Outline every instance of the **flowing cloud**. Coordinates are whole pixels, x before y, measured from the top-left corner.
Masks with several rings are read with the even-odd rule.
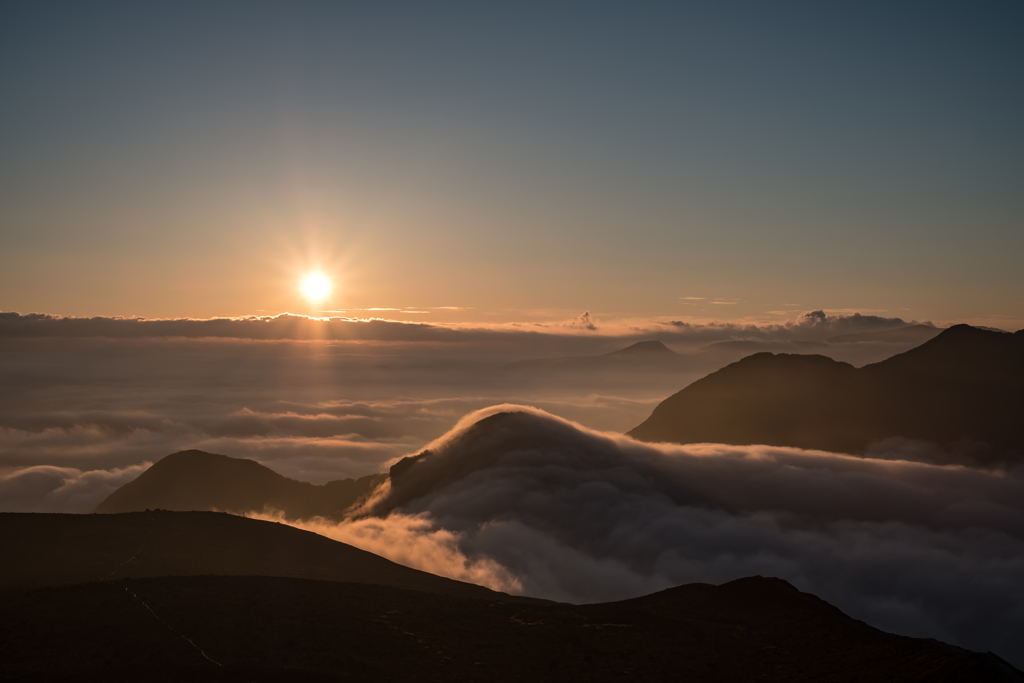
[[[426,515],[410,515],[392,514],[387,519],[369,518],[339,524],[319,519],[298,522],[288,520],[278,512],[271,511],[263,513],[251,513],[248,517],[289,524],[374,553],[406,566],[416,567],[433,574],[488,587],[494,590],[516,594],[523,593],[522,583],[509,571],[488,557],[468,558],[459,548],[460,535],[444,529],[435,528]]]
[[[354,523],[376,529],[366,539],[346,525],[326,533],[421,568],[439,563],[422,555],[433,535],[441,533],[447,554],[491,572],[482,581],[491,586],[513,576],[527,595],[577,602],[619,599],[689,582],[719,583],[755,574],[781,577],[879,628],[908,635],[934,637],[978,650],[991,650],[1020,664],[1024,639],[1024,480],[1014,474],[896,460],[877,460],[794,449],[703,444],[687,446],[643,444],[621,436],[594,432],[532,408],[500,406],[469,415],[451,432],[427,447],[417,461],[406,461]],[[419,548],[416,553],[400,555],[405,546]]]
[[[259,460],[290,476],[318,483],[377,472],[392,460],[444,434],[464,414],[500,402],[528,403],[601,430],[627,431],[643,421],[658,402],[693,381],[753,351],[747,348],[703,348],[704,343],[722,339],[780,339],[818,336],[903,323],[864,315],[815,312],[781,326],[722,324],[656,325],[660,332],[634,331],[624,336],[554,325],[546,331],[482,330],[382,321],[326,320],[285,315],[256,319],[156,320],[0,314],[0,468],[48,465],[86,470],[119,468],[154,460],[180,450],[196,448]],[[667,372],[638,372],[621,364],[567,366],[563,372],[517,365],[518,360],[601,355],[641,340],[661,338],[681,354]],[[890,344],[796,345],[781,341],[777,351],[825,353],[857,365],[902,351]]]
[[[185,423],[206,450],[254,458],[289,477],[326,481],[343,469],[376,471],[413,451],[424,456],[404,464],[357,518],[339,524],[314,519],[297,525],[420,569],[510,592],[576,602],[621,599],[688,582],[720,583],[751,574],[778,576],[829,601],[855,617],[895,633],[934,637],[977,650],[991,650],[1020,665],[1019,643],[1024,641],[1024,472],[978,470],[916,462],[921,444],[882,443],[878,459],[764,446],[644,444],[619,435],[592,431],[534,408],[503,405],[465,414],[487,398],[358,401],[276,402],[276,409],[232,411],[225,419],[256,418],[259,434],[210,436],[206,417],[161,418],[144,410],[55,414],[60,427],[46,426],[45,415],[23,416],[18,428],[6,427],[0,437],[28,439],[25,453],[59,453],[78,447],[81,458],[112,443],[161,444]],[[8,466],[0,476],[1,510],[84,512],[149,466],[145,460],[124,467]],[[356,435],[316,435],[303,419],[326,424],[399,421],[455,426],[427,445],[421,437],[374,438]],[[593,396],[591,404],[612,411],[633,405],[627,398]],[[284,521],[266,510],[261,515]]]
[[[446,432],[466,413],[514,398],[531,402],[572,419],[627,430],[647,417],[660,398],[634,398],[588,393],[540,398],[528,391],[523,395],[357,400],[339,399],[314,402],[278,399],[278,386],[243,383],[221,392],[200,366],[180,375],[190,383],[206,382],[203,401],[168,390],[166,378],[135,377],[129,364],[120,375],[111,375],[112,386],[88,382],[87,397],[76,396],[74,388],[88,379],[70,373],[51,386],[41,381],[34,392],[17,401],[0,402],[0,467],[23,467],[44,464],[81,470],[117,468],[155,460],[171,453],[192,448],[256,460],[286,476],[315,483],[377,473],[394,460],[416,450]],[[54,408],[39,396],[51,396],[59,406],[69,403],[111,404],[109,408],[78,411]],[[350,391],[366,392],[364,385],[355,385]],[[146,402],[146,410],[126,408]],[[433,390],[447,377],[442,375]],[[240,380],[231,374],[232,384]]]
[[[0,475],[0,512],[44,512],[85,513],[90,512],[105,498],[121,486],[135,479],[150,466],[149,462],[129,467],[111,470],[82,471],[77,469],[48,466],[39,466],[16,469]]]

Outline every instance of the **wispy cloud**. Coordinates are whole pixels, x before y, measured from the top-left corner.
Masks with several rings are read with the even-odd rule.
[[[81,513],[90,511],[117,488],[133,480],[149,467],[150,463],[146,462],[133,466],[108,470],[83,471],[76,468],[47,466],[38,466],[22,468],[0,475],[0,511]]]

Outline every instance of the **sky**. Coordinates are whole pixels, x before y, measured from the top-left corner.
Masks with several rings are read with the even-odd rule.
[[[818,309],[948,323],[971,322],[1015,330],[1024,325],[1024,166],[1023,7],[1017,2],[797,3],[348,3],[276,2],[83,3],[25,2],[0,8],[0,310],[78,316],[213,317],[296,313],[479,324],[569,320],[587,312],[602,321],[653,319],[781,321]],[[333,284],[329,299],[315,304],[302,297],[298,283],[310,272],[322,272]]]

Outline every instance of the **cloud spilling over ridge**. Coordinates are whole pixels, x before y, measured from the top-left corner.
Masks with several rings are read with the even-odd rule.
[[[316,483],[377,472],[389,460],[413,451],[446,432],[464,414],[499,402],[527,403],[601,430],[625,431],[644,421],[658,401],[749,351],[738,349],[697,350],[706,341],[745,335],[745,327],[721,325],[683,330],[661,324],[659,334],[631,331],[633,337],[608,335],[604,325],[597,331],[569,331],[561,322],[542,331],[477,330],[436,327],[461,342],[415,342],[330,339],[311,331],[356,325],[356,329],[410,332],[414,337],[430,326],[393,323],[377,328],[347,321],[328,321],[297,316],[261,320],[165,321],[101,318],[81,319],[7,313],[0,316],[0,468],[49,465],[87,470],[121,468],[192,447],[257,460],[290,477]],[[526,370],[518,361],[606,354],[660,335],[680,354],[681,364],[670,373],[589,365],[554,373],[544,366]],[[855,354],[838,358],[859,364],[894,354],[892,345],[850,344],[856,349],[812,349],[816,352]],[[269,339],[294,334],[320,340]],[[215,333],[242,337],[187,337]]]
[[[355,524],[372,523],[379,532],[365,547],[395,558],[402,547],[430,548],[419,537],[443,531],[467,563],[493,562],[518,580],[525,595],[580,602],[625,598],[692,581],[718,583],[755,574],[781,577],[880,628],[909,635],[935,637],[974,649],[994,651],[1021,664],[1020,643],[1024,643],[1024,479],[1012,474],[889,460],[875,460],[787,448],[643,444],[620,436],[593,432],[531,408],[501,406],[472,414],[413,461],[405,461]],[[351,529],[332,532],[359,546],[360,538]],[[403,560],[425,568],[425,560],[406,555]]]
[[[503,592],[522,594],[522,583],[507,569],[488,557],[480,556],[470,559],[459,548],[460,534],[434,527],[427,515],[412,515],[392,514],[385,520],[371,517],[340,524],[319,519],[296,521],[288,520],[278,511],[251,512],[248,517],[289,524],[380,555],[398,563],[457,580],[473,583]]]
[[[152,460],[180,450],[197,449],[256,460],[289,477],[318,484],[331,480],[363,476],[381,471],[389,461],[405,456],[448,431],[465,413],[502,402],[491,396],[470,396],[456,398],[336,399],[315,402],[277,399],[273,383],[266,387],[242,385],[219,397],[209,390],[199,404],[189,396],[172,395],[155,402],[158,383],[126,378],[115,383],[107,396],[99,383],[89,385],[88,403],[111,405],[89,410],[48,409],[51,404],[34,402],[32,397],[0,406],[0,468],[23,468],[41,464],[85,470],[118,468]],[[645,418],[660,399],[636,399],[594,394],[534,401],[538,405],[571,418],[630,426]],[[64,409],[64,402],[82,403],[65,384],[47,390]],[[124,388],[134,382],[145,395],[140,401]],[[63,509],[51,511],[84,512],[91,508]],[[143,399],[149,403],[144,411],[138,407]],[[0,508],[6,503],[0,490]],[[261,390],[270,394],[264,401]]]

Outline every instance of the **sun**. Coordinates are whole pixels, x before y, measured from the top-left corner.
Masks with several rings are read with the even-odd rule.
[[[307,298],[314,302],[318,302],[324,299],[330,291],[330,283],[327,278],[318,273],[307,275],[302,284],[302,291]]]

